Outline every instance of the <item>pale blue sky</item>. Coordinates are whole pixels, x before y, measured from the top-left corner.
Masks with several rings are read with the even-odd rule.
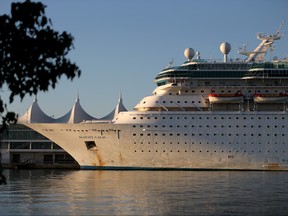
[[[256,33],[263,32],[271,34],[275,33],[284,19],[287,21],[282,32],[287,33],[288,25],[288,0],[196,0],[60,0],[42,0],[46,7],[46,15],[52,19],[54,29],[58,31],[67,31],[73,35],[75,39],[74,44],[75,48],[69,55],[70,59],[76,62],[82,71],[82,76],[71,82],[63,77],[54,90],[37,94],[40,107],[49,115],[60,117],[70,110],[79,91],[81,105],[91,116],[102,117],[109,113],[116,104],[121,91],[125,107],[130,110],[146,95],[150,95],[155,87],[153,79],[168,63],[173,57],[174,65],[179,65],[185,61],[183,54],[184,48],[191,47],[200,52],[202,58],[223,58],[218,48],[223,41],[229,42],[233,46],[228,58],[242,57],[237,54],[237,49],[244,44],[248,44],[248,49],[253,49],[260,43],[256,38]],[[288,56],[288,34],[275,43],[276,49],[272,54],[267,55],[267,59],[277,56],[281,58]],[[33,101],[33,97],[26,96],[22,103],[18,100],[9,108],[21,115],[27,110]],[[0,14],[10,13],[11,0],[0,0]],[[1,97],[6,94],[5,89],[1,91]]]

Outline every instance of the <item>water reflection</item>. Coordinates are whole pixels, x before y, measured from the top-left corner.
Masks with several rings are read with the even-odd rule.
[[[287,204],[288,192],[288,172],[216,172],[209,171],[205,172],[179,171],[97,171],[47,170],[5,170],[8,185],[1,186],[0,205],[1,212],[5,212],[5,215],[194,215],[244,215],[249,214],[258,215],[285,214],[288,210]]]

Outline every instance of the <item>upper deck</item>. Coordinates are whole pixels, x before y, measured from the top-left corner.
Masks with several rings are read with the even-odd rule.
[[[238,62],[230,62],[226,63],[222,62],[209,62],[205,61],[201,62],[197,61],[192,61],[190,62],[186,62],[180,66],[176,67],[167,68],[163,70],[156,76],[155,81],[158,86],[165,84],[166,80],[189,79],[229,79],[264,78],[288,79],[288,61],[266,62],[256,62],[252,63]]]
[[[271,35],[258,35],[257,39],[261,40],[260,44],[252,51],[247,51],[246,47],[238,49],[238,53],[247,56],[247,58],[243,60],[237,58],[236,60],[228,59],[228,55],[231,50],[231,45],[224,41],[220,46],[220,50],[223,54],[224,59],[220,61],[218,60],[204,59],[200,58],[200,52],[196,52],[191,48],[185,49],[184,54],[187,59],[188,60],[179,66],[170,67],[171,65],[161,71],[156,77],[154,81],[159,86],[169,83],[183,82],[185,80],[193,79],[210,80],[233,79],[231,80],[254,79],[267,79],[267,78],[275,80],[280,79],[288,79],[288,58],[281,60],[266,61],[265,57],[268,51],[274,49],[273,45],[275,40],[279,40],[283,35],[280,31],[284,25],[284,21],[277,32]],[[196,59],[194,57],[196,53]]]

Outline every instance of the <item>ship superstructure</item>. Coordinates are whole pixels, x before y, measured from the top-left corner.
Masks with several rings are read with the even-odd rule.
[[[183,52],[188,61],[179,66],[170,66],[162,70],[155,78],[156,87],[152,95],[145,97],[135,106],[133,111],[118,111],[112,118],[99,120],[87,120],[77,124],[57,123],[24,123],[28,126],[52,140],[72,155],[82,168],[97,169],[212,169],[245,170],[288,170],[288,117],[287,113],[288,93],[288,60],[265,61],[264,57],[269,48],[273,46],[274,41],[281,38],[283,34],[279,31],[271,36],[257,35],[262,42],[253,52],[239,51],[248,56],[246,60],[229,60],[228,55],[231,49],[230,43],[225,42],[221,44],[220,49],[224,56],[223,61],[214,61],[202,59],[199,52],[195,52],[192,48],[188,48]]]

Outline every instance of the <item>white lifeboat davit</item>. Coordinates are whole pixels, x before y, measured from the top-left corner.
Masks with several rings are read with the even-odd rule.
[[[279,94],[254,94],[253,97],[255,103],[287,103],[288,101],[288,94],[281,93]]]
[[[208,94],[209,102],[212,103],[243,103],[243,94],[237,93],[235,94]]]

